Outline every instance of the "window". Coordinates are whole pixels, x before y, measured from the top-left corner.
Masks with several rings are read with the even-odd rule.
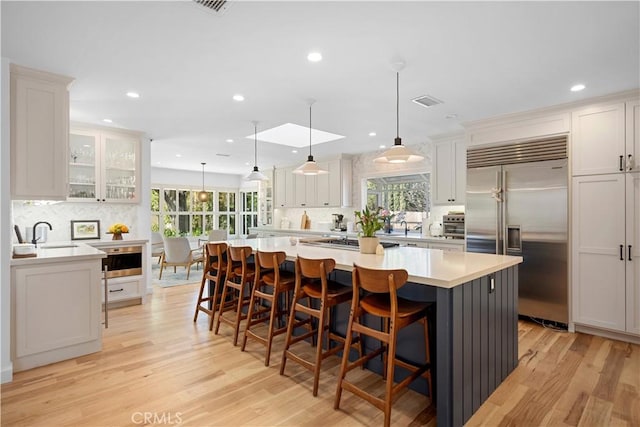
[[[197,236],[206,234],[214,228],[214,220],[215,216],[214,207],[214,191],[208,192],[209,197],[206,202],[202,202],[197,199],[198,190],[194,189],[159,188],[151,188],[151,230],[161,232],[166,236],[186,235]]]
[[[258,213],[259,209],[258,204],[258,191],[251,191],[249,192],[241,192],[240,195],[242,201],[241,214],[241,220],[242,228],[241,233],[245,235],[249,234],[249,227],[257,227],[258,223]]]
[[[228,231],[228,235],[236,235],[236,193],[219,191],[218,194],[218,229],[225,229]]]
[[[422,215],[430,211],[430,173],[409,175],[373,178],[367,179],[367,207],[374,209],[380,206],[391,211],[394,215],[393,222],[398,223],[405,220],[410,229],[417,229],[422,223]]]

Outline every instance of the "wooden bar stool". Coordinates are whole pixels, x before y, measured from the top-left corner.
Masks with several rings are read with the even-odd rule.
[[[206,267],[203,270],[203,274],[194,316],[194,322],[197,322],[198,313],[201,311],[210,316],[209,330],[213,330],[214,318],[218,303],[220,299],[218,297],[220,284],[223,282],[227,265],[225,257],[228,247],[227,243],[221,242],[215,243],[208,243],[204,245],[204,262]],[[209,292],[208,296],[204,296],[204,289],[208,279],[214,284],[214,292]],[[206,307],[202,305],[203,301],[208,303]],[[214,257],[213,261],[210,257]]]
[[[274,330],[274,322],[287,312],[287,307],[281,308],[280,299],[282,295],[287,296],[294,288],[295,277],[293,273],[280,269],[286,258],[286,253],[282,251],[272,252],[257,251],[255,258],[255,277],[251,295],[241,351],[245,351],[246,344],[249,337],[253,338],[266,346],[265,366],[269,366],[270,356],[273,338],[287,331],[286,325]],[[251,328],[266,321],[269,321],[266,338],[256,334]],[[262,305],[263,301],[269,301],[269,308]],[[260,307],[255,306],[259,299]]]
[[[397,296],[397,290],[405,284],[408,278],[407,270],[381,270],[365,268],[355,265],[352,274],[353,296],[345,346],[350,346],[352,332],[366,335],[381,341],[381,347],[353,362],[349,362],[347,351],[343,355],[335,399],[334,408],[338,410],[343,388],[362,398],[384,412],[384,425],[388,427],[390,423],[391,406],[397,393],[422,374],[427,380],[429,393],[433,401],[430,366],[429,343],[427,312],[431,303],[410,301]],[[346,373],[376,356],[387,352],[384,365],[386,377],[386,386],[384,398],[377,397],[367,392],[345,379]],[[425,363],[419,366],[412,365],[396,358],[397,331],[415,322],[423,322],[425,342]],[[382,319],[385,324],[385,331],[379,331],[366,326],[361,322],[365,313]],[[397,384],[393,384],[395,364],[409,370],[411,374]],[[363,297],[359,296],[361,289],[370,293]]]
[[[254,265],[247,262],[252,253],[252,248],[248,246],[230,246],[228,249],[228,258],[226,276],[220,299],[219,310],[214,333],[218,335],[221,321],[234,327],[233,344],[236,347],[238,339],[240,322],[248,317],[242,313],[243,307],[248,306],[250,301],[250,286],[254,279],[255,272]],[[223,313],[233,311],[235,315],[233,319],[225,317]],[[229,299],[228,291],[232,299]]]
[[[280,370],[280,375],[284,374],[287,358],[291,359],[314,373],[313,396],[317,396],[320,371],[322,360],[344,349],[345,338],[330,332],[330,316],[331,308],[337,305],[352,300],[352,289],[348,287],[327,279],[327,275],[333,271],[336,263],[334,259],[306,259],[298,256],[295,262],[295,289],[289,317],[287,332]],[[295,343],[317,335],[315,360],[311,362],[294,353],[290,348]],[[305,324],[313,324],[313,318],[317,319],[317,327],[301,335],[293,337],[294,329]],[[306,319],[296,322],[296,312],[308,315]],[[361,341],[357,339],[353,344],[361,343],[358,348],[360,357],[362,355]],[[327,349],[323,352],[323,345],[326,330]],[[331,348],[331,340],[341,343]],[[319,308],[312,308],[314,299]],[[306,300],[306,305],[302,304],[301,300]]]

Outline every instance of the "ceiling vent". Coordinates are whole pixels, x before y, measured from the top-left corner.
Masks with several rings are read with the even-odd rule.
[[[232,2],[225,0],[192,0],[197,4],[206,8],[213,13],[217,15],[221,15],[225,13],[230,7]]]
[[[217,152],[216,156],[223,157],[230,157],[230,154],[218,153]]]
[[[412,99],[412,103],[413,102],[426,108],[429,108],[435,105],[441,104],[444,102],[434,97],[427,95],[425,95]]]

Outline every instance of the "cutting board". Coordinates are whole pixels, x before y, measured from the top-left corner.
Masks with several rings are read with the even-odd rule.
[[[306,211],[305,210],[301,218],[301,224],[300,228],[303,229],[310,229],[310,220],[307,214],[306,215]]]

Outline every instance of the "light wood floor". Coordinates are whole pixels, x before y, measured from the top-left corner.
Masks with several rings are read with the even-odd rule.
[[[231,345],[231,329],[222,324],[219,337],[208,331],[206,316],[201,316],[196,324],[192,322],[196,286],[189,285],[170,288],[156,288],[149,304],[111,311],[110,328],[104,332],[103,352],[15,374],[13,382],[1,387],[1,426],[130,426],[143,424],[146,415],[147,425],[230,426],[246,425],[369,426],[383,424],[382,412],[347,392],[343,393],[341,411],[332,410],[339,359],[330,357],[323,368],[318,398],[312,397],[312,374],[292,362],[288,362],[285,376],[279,376],[282,336],[278,337],[269,368],[263,366],[264,346],[250,342],[245,353]],[[526,322],[519,322],[519,366],[469,421],[468,425],[557,426],[640,426],[640,347],[587,335],[557,332]],[[397,401],[392,410],[392,425],[435,425],[435,413],[427,398],[408,390]],[[380,385],[380,379],[370,372],[355,370],[354,374],[373,387]]]

